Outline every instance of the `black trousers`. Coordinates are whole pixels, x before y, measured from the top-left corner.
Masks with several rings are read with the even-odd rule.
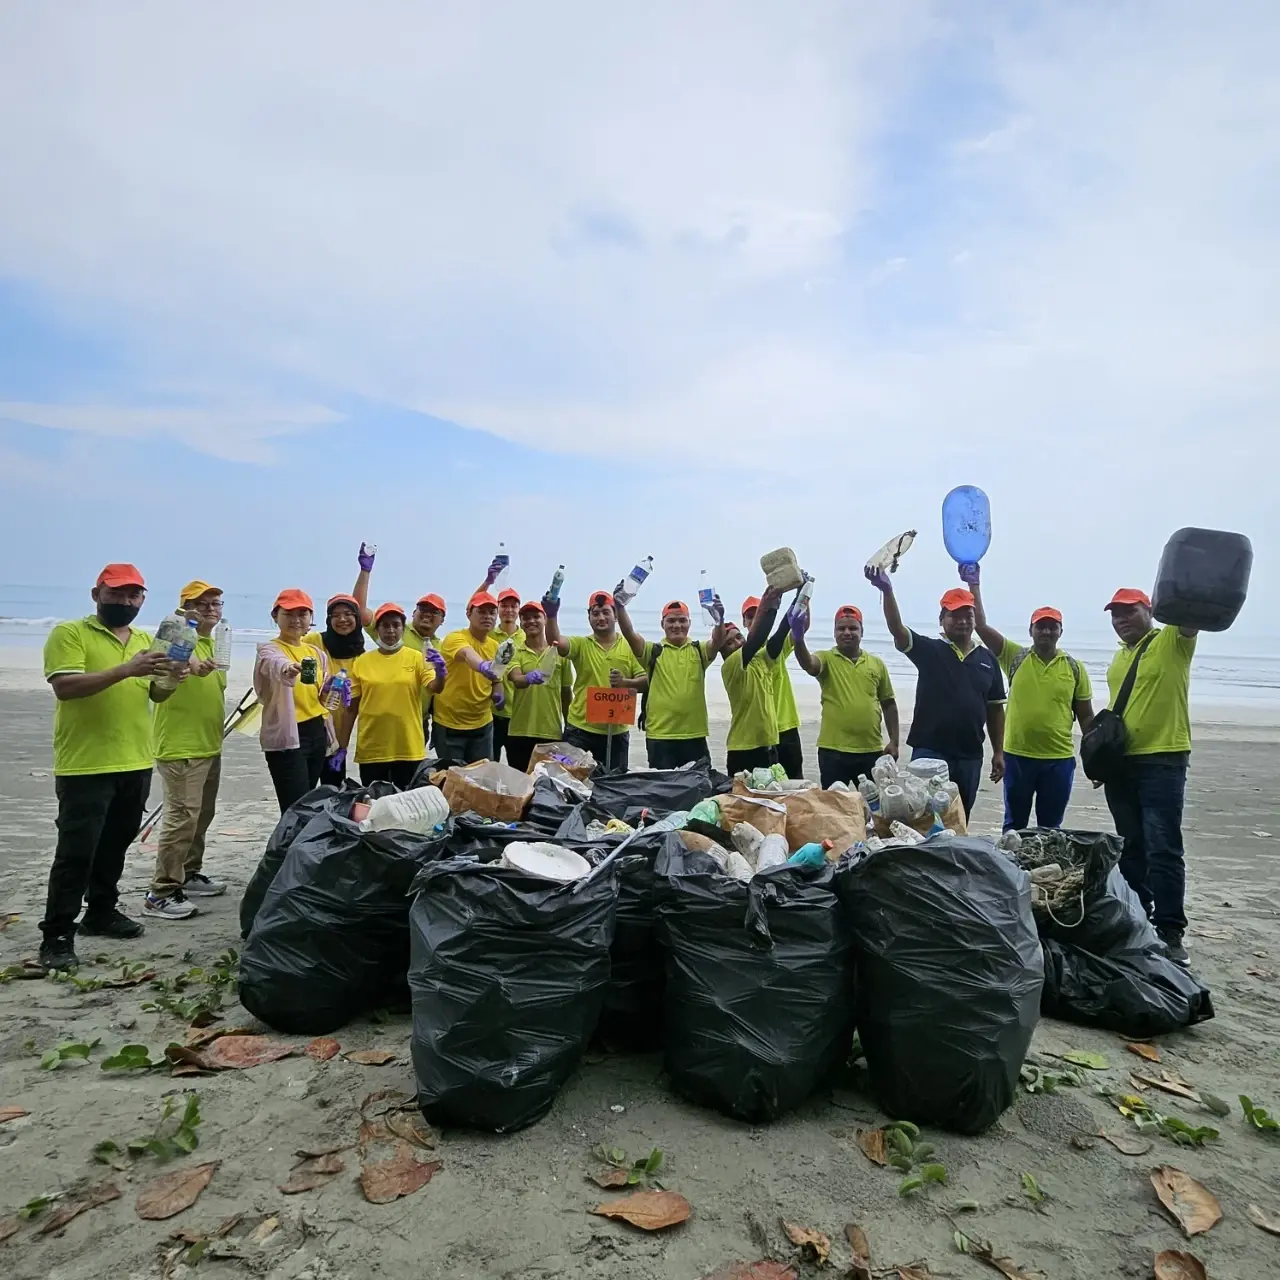
[[[72,935],[83,902],[87,901],[85,918],[100,921],[112,915],[118,900],[118,885],[127,850],[139,832],[151,784],[151,769],[115,773],[56,777],[54,790],[58,801],[57,842],[49,878],[45,914],[39,926],[47,939]]]
[[[738,773],[756,768],[767,768],[778,762],[777,747],[770,746],[743,750],[732,750],[727,752],[726,761],[726,772],[732,777]]]
[[[588,752],[595,758],[598,767],[597,776],[627,773],[629,766],[629,732],[613,733],[611,744],[608,734],[589,732],[567,724],[565,731],[564,740],[572,745]],[[610,762],[606,768],[606,759]]]
[[[402,790],[411,788],[415,776],[422,764],[421,760],[359,764],[360,782],[366,786],[375,781],[389,782]]]
[[[871,778],[873,765],[883,752],[851,753],[828,748],[819,747],[817,751],[821,787],[828,790],[834,782],[839,781],[853,787],[861,775]]]
[[[280,751],[269,751],[264,753],[281,814],[318,785],[325,765],[328,740],[324,717],[316,717],[298,724],[299,747]]]
[[[527,773],[533,751],[537,745],[562,740],[555,738],[544,738],[514,735],[508,734],[505,741],[506,763],[510,766]]]
[[[500,760],[503,749],[509,739],[510,718],[496,715],[493,718],[493,753],[492,758],[495,762]]]
[[[798,727],[780,732],[777,750],[777,761],[784,769],[789,780],[802,780],[804,776],[803,750]]]
[[[710,764],[710,754],[707,738],[689,739],[662,739],[646,738],[646,750],[648,766],[652,769],[672,769],[704,760]]]

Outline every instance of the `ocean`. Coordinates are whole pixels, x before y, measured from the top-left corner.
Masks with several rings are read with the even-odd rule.
[[[1201,636],[1192,670],[1191,697],[1195,708],[1238,707],[1259,711],[1280,710],[1280,639],[1228,632]],[[60,620],[87,614],[92,607],[86,590],[0,584],[0,646],[39,648],[53,625]],[[275,634],[269,623],[272,597],[227,593],[225,616],[234,629],[234,647],[245,654],[261,641]],[[1073,631],[1065,647],[1086,667],[1095,687],[1095,707],[1104,706],[1105,672],[1118,643],[1110,630]],[[914,687],[914,668],[894,648],[881,619],[868,618],[864,648],[884,658],[895,684],[905,691]],[[658,611],[637,606],[630,611],[637,629],[648,639],[662,636]],[[830,620],[816,617],[809,641],[811,649],[831,647]],[[165,612],[157,597],[145,605],[138,624],[152,630]],[[465,601],[449,601],[447,626],[464,617]],[[693,635],[705,637],[709,629],[696,618]],[[708,694],[718,693],[719,680],[708,682]],[[792,662],[793,679],[808,680]]]

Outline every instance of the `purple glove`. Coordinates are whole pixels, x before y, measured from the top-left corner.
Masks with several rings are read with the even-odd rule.
[[[491,693],[491,697],[495,708],[501,711],[505,706],[506,698],[501,684],[495,685]]]
[[[495,684],[499,683],[501,678],[496,672],[492,661],[485,660],[480,663],[479,672]]]
[[[358,555],[359,566],[362,572],[370,572],[373,570],[376,551],[376,546],[372,546],[362,542],[360,548]]]
[[[558,618],[558,614],[561,602],[559,598],[552,599],[549,595],[544,595],[541,601],[546,617],[553,619]]]
[[[343,771],[345,768],[347,753],[346,749],[339,747],[328,759],[328,764],[331,770],[335,772]]]
[[[716,625],[721,626],[724,624],[725,616],[725,609],[722,601],[718,595],[714,595],[709,611],[715,619]]]
[[[485,580],[487,586],[492,586],[502,572],[507,566],[502,561],[495,557],[488,567]]]
[[[971,587],[980,585],[980,566],[976,563],[966,563],[958,566],[959,574],[961,580]]]
[[[870,584],[885,595],[892,592],[892,585],[889,575],[884,569],[874,568],[870,566],[864,566],[864,574]]]
[[[436,675],[440,678],[445,678],[447,670],[447,665],[443,655],[433,648],[426,650],[424,655],[427,661],[432,667]]]
[[[796,608],[794,605],[788,614],[788,622],[793,641],[798,641],[803,637],[809,628],[810,622],[809,610],[804,607]]]
[[[540,670],[535,669],[525,675],[525,681],[528,686],[539,686],[545,684],[547,678],[545,674]]]

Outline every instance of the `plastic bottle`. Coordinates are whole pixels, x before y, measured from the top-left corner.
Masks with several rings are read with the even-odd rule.
[[[880,796],[879,787],[864,775],[858,781],[857,789],[866,803],[871,814],[878,814],[880,807]]]
[[[806,573],[792,608],[798,610],[803,609],[808,611],[812,597],[814,579]]]
[[[233,632],[229,623],[224,619],[218,622],[213,630],[214,661],[218,669],[225,671],[230,670]]]
[[[561,591],[565,577],[565,566],[561,563],[554,574],[549,588],[547,594],[547,598],[554,601],[559,600]]]
[[[359,825],[362,831],[379,831],[393,829],[405,830],[418,834],[428,834],[440,824],[448,820],[450,812],[449,804],[441,791],[431,785],[400,792],[373,800],[367,816]]]
[[[978,563],[988,549],[991,541],[991,522],[989,498],[979,487],[966,485],[955,488],[946,495],[942,507],[943,540],[947,552],[957,564]]]
[[[711,585],[707,569],[703,569],[700,573],[700,579],[698,595],[699,603],[702,608],[706,621],[713,627],[719,625],[724,620],[716,608],[714,603],[716,594],[715,588]]]
[[[494,562],[501,563],[501,569],[492,585],[495,590],[499,590],[507,586],[509,578],[510,557],[505,548],[505,542],[500,541],[497,552],[493,558]]]
[[[762,872],[776,866],[785,865],[789,859],[789,847],[785,836],[773,834],[764,837],[756,857],[756,872]]]
[[[901,558],[911,546],[917,534],[917,530],[910,530],[889,540],[866,563],[866,568],[883,570],[895,574]]]
[[[652,572],[654,563],[652,556],[648,556],[634,566],[624,581],[622,592],[617,597],[617,602],[625,605],[635,598],[639,590]]]
[[[512,638],[508,638],[499,643],[493,662],[494,670],[500,680],[506,673],[513,661],[515,653],[515,642]]]
[[[150,651],[163,653],[175,666],[182,666],[188,663],[195,648],[198,637],[197,623],[179,611],[166,617],[161,623]],[[165,672],[155,676],[152,682],[160,689],[175,689],[178,684],[177,672]]]
[[[1253,557],[1250,540],[1242,534],[1196,528],[1183,528],[1174,533],[1166,544],[1159,565],[1153,597],[1153,613],[1159,622],[1172,626],[1215,632],[1227,630],[1236,619],[1246,599]]]
[[[350,688],[351,682],[347,670],[343,666],[331,680],[329,691],[325,696],[324,705],[329,711],[336,711],[343,705],[345,692]]]

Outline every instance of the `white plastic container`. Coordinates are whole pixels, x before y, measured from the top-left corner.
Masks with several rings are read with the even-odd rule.
[[[441,790],[432,785],[377,798],[370,803],[368,816],[358,824],[362,831],[404,830],[425,836],[450,817],[449,806]]]
[[[759,850],[756,865],[756,871],[761,872],[786,863],[790,853],[789,847],[785,836],[772,834],[765,837]]]
[[[939,778],[944,782],[949,780],[949,769],[945,761],[939,759],[925,758],[912,759],[900,767],[900,771],[911,775],[927,782]]]
[[[499,864],[538,878],[563,883],[569,883],[585,878],[590,872],[590,866],[585,859],[575,852],[558,845],[545,842],[512,842],[506,846]]]

